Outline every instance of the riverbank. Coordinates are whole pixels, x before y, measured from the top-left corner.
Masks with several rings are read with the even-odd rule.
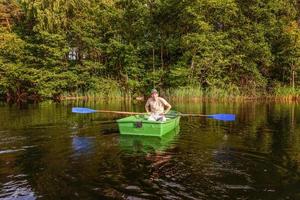
[[[165,97],[166,99],[174,101],[191,102],[203,101],[208,102],[229,102],[233,101],[233,102],[254,101],[264,101],[285,102],[300,102],[300,97],[298,96],[284,96],[280,97],[274,96],[268,96],[262,97],[264,96],[256,97],[249,97],[245,96],[241,97],[229,97],[223,98],[203,97],[182,97],[175,96],[171,97]],[[128,98],[121,98],[115,99],[99,97],[93,96],[94,97],[86,96],[78,96],[74,97],[70,96],[65,96],[60,99],[60,101],[70,101],[83,100],[90,101],[88,100],[103,101],[135,101],[142,102],[146,101],[144,97]]]
[[[175,101],[192,102],[202,101],[211,102],[228,102],[232,101],[236,102],[243,101],[265,101],[288,102],[296,102],[300,101],[300,95],[299,91],[295,92],[291,90],[285,89],[282,88],[275,93],[251,94],[253,95],[241,94],[234,94],[230,92],[223,90],[217,90],[205,92],[198,90],[194,88],[186,88],[184,89],[167,90],[164,92],[162,92],[161,96],[169,100]],[[98,100],[113,101],[117,100],[134,101],[144,101],[147,99],[147,95],[141,96],[143,95],[111,95],[113,94],[101,95],[94,94],[92,95],[74,95],[76,96],[68,95],[62,96],[60,100],[64,101],[65,100]]]
[[[272,92],[246,91],[241,91],[241,89],[233,88],[227,90],[223,89],[215,88],[207,90],[201,89],[194,87],[181,87],[183,88],[172,89],[168,89],[164,91],[161,91],[160,95],[165,98],[170,100],[181,101],[250,101],[254,100],[261,101],[281,101],[285,102],[294,101],[300,101],[300,90],[295,88],[287,87],[278,87],[272,90]],[[120,92],[114,91],[106,94],[93,92],[94,93],[80,94],[66,94],[61,97],[61,100],[118,100],[122,100],[145,101],[148,96],[147,94],[143,95],[129,94],[125,95]]]
[[[298,88],[284,87],[278,87],[268,92],[264,91],[256,91],[247,89],[243,90],[238,88],[220,89],[221,88],[200,89],[196,87],[183,87],[179,88],[173,89],[160,90],[160,96],[172,101],[181,101],[190,102],[204,101],[208,102],[221,101],[228,102],[233,101],[237,102],[241,101],[265,101],[288,102],[296,102],[300,101],[300,91]],[[2,97],[0,100],[3,101],[7,101],[13,103],[40,102],[46,100],[52,100],[58,102],[62,101],[77,100],[82,100],[121,101],[145,101],[148,97],[148,92],[145,92],[145,94],[129,93],[124,92],[119,89],[114,88],[110,90],[108,88],[107,90],[83,92],[71,92],[73,93],[66,92],[54,98],[46,98],[40,97],[35,99],[31,98],[26,98],[26,95],[23,96],[24,98],[19,97],[15,99]]]

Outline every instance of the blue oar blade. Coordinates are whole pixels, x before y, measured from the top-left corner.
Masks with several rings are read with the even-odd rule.
[[[217,120],[230,121],[234,121],[236,116],[233,114],[213,114],[215,115],[210,115],[207,117],[212,118]]]
[[[75,107],[73,107],[72,110],[73,113],[84,113],[82,114],[90,113],[94,113],[97,111],[92,109],[87,108]]]

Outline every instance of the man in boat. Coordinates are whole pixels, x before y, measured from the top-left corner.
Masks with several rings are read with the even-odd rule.
[[[158,92],[156,89],[152,89],[151,93],[151,97],[147,100],[145,107],[146,112],[150,115],[148,119],[148,120],[153,121],[166,121],[166,119],[165,114],[168,113],[171,108],[171,106],[164,98],[160,97],[159,96]]]

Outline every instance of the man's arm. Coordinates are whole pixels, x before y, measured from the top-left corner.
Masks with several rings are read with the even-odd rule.
[[[149,99],[148,99],[145,105],[145,109],[148,114],[150,114],[149,107],[150,103],[149,105]]]
[[[166,111],[165,109],[164,114],[167,114],[170,110],[172,107],[165,99],[160,97],[161,102],[163,103],[166,108]]]

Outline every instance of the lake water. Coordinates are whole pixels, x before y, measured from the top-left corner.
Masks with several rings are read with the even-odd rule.
[[[231,113],[238,115],[235,122],[225,122],[203,117],[181,117],[180,128],[168,134],[166,138],[120,137],[115,120],[123,116],[99,113],[91,114],[77,114],[71,113],[71,108],[75,106],[112,110],[133,111],[143,111],[143,103],[128,103],[120,102],[106,103],[96,102],[71,101],[59,103],[44,102],[36,105],[10,106],[0,102],[0,199],[161,199],[300,199],[300,106],[296,104],[263,103],[259,102],[231,103],[172,102],[174,109],[184,113],[200,113],[204,114]]]

